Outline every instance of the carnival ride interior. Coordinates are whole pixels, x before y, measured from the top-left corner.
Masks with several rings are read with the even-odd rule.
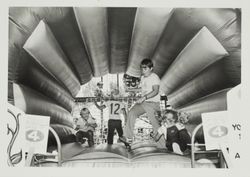
[[[107,74],[120,75],[126,74],[135,78],[140,76],[140,63],[143,58],[151,58],[154,63],[154,71],[161,79],[161,91],[167,95],[168,102],[174,109],[190,113],[189,121],[186,127],[191,135],[196,127],[201,123],[201,113],[227,110],[226,93],[235,86],[241,83],[241,9],[211,8],[189,8],[109,7],[9,7],[9,45],[8,68],[8,102],[22,110],[27,114],[33,114],[50,116],[50,126],[57,134],[49,133],[48,148],[49,152],[57,150],[58,141],[53,137],[58,135],[61,146],[60,166],[68,166],[72,167],[79,166],[131,166],[135,167],[144,166],[182,167],[191,167],[190,156],[183,156],[169,152],[165,149],[158,148],[156,143],[146,134],[143,140],[135,143],[132,151],[128,152],[124,145],[119,143],[108,146],[102,138],[93,149],[76,143],[66,137],[73,132],[73,110],[80,104],[76,101],[82,85],[90,83],[93,79],[105,77]],[[220,160],[215,162],[207,157],[214,156],[221,158],[220,152],[213,152],[205,156],[200,154],[200,162],[196,159],[197,166],[219,168],[223,166]],[[47,161],[44,155],[36,156],[38,162],[45,161],[35,165],[39,166],[57,166],[58,162]],[[205,142],[201,128],[196,132],[195,141],[201,144]],[[124,84],[120,82],[120,87]]]

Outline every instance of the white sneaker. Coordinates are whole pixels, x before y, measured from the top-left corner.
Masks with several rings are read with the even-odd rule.
[[[182,151],[180,149],[179,145],[176,143],[174,143],[172,144],[173,152],[177,154],[183,155]]]

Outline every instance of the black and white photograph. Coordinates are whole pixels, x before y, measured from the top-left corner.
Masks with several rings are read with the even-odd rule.
[[[157,5],[111,5],[85,6],[83,2],[79,5],[27,6],[10,4],[7,8],[6,25],[8,36],[5,44],[6,52],[7,72],[5,82],[0,84],[6,86],[7,92],[3,99],[5,103],[4,146],[4,167],[35,167],[39,169],[46,167],[75,169],[73,168],[114,169],[124,168],[129,169],[151,168],[156,169],[194,169],[219,169],[230,170],[245,167],[246,115],[244,115],[242,100],[246,91],[246,79],[242,73],[242,49],[248,49],[242,45],[242,38],[244,9],[241,5],[235,6],[202,7]]]

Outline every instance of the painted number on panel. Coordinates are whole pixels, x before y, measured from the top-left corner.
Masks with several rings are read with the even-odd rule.
[[[222,137],[228,134],[228,130],[227,127],[221,126],[214,126],[216,127],[212,127],[209,131],[209,134],[211,137],[218,138]]]
[[[42,132],[38,130],[30,130],[26,131],[26,139],[29,141],[33,142],[37,142],[43,140],[44,136]]]

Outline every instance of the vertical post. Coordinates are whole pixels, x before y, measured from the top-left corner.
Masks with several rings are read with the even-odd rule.
[[[58,135],[55,130],[51,127],[49,127],[49,131],[53,134],[56,140],[58,153],[58,166],[62,166],[62,150],[61,145],[62,147],[60,139]]]
[[[119,85],[119,74],[117,74],[117,88],[120,94]]]
[[[104,137],[104,133],[103,124],[104,124],[103,121],[104,121],[103,118],[103,109],[101,109],[101,130],[100,128],[101,134],[101,141],[102,145],[104,141],[103,135]],[[101,105],[103,105],[103,99],[101,99]],[[103,84],[103,77],[101,77],[101,81]]]
[[[25,162],[25,166],[28,167],[30,167],[34,165],[34,160],[33,162],[34,158],[34,151],[35,151],[34,147],[30,147],[32,148],[29,148],[27,158]]]
[[[191,139],[191,167],[194,168],[195,168],[195,138],[196,134],[201,127],[203,126],[202,123],[198,125],[197,125],[195,129],[193,131]]]

